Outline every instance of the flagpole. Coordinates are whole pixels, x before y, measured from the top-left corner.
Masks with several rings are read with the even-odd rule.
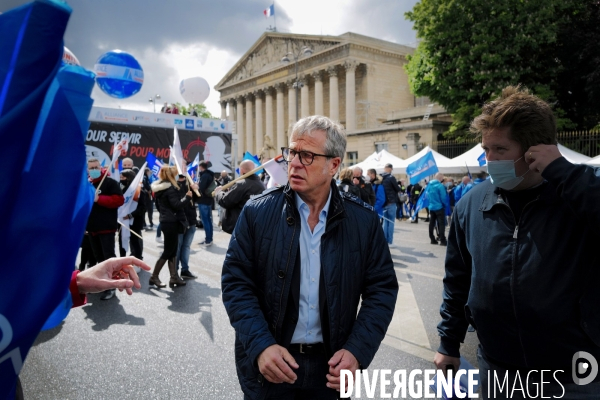
[[[239,177],[234,179],[228,183],[222,186],[221,185],[221,190],[225,190],[230,188],[232,186],[238,181],[242,179],[244,179],[250,176],[260,170],[265,168],[261,165],[254,169],[244,174]],[[212,192],[211,196],[215,197],[214,196],[216,189]]]
[[[96,196],[100,192],[100,188],[104,180],[108,174],[108,170],[106,170],[105,174],[100,182],[100,183],[97,188],[95,194]]]
[[[274,25],[274,32],[278,31],[276,29],[276,18],[275,9],[274,4],[275,6],[275,1],[273,0],[273,9]]]
[[[143,240],[143,237],[139,235],[139,234],[132,230],[127,226],[121,222],[117,220],[118,223],[130,231],[130,233],[132,233],[138,237]]]

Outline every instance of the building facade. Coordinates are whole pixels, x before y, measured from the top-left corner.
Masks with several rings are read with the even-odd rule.
[[[238,158],[246,151],[271,157],[287,145],[289,128],[300,117],[317,114],[327,116],[345,125],[348,135],[347,154],[343,164],[351,165],[384,148],[397,156],[405,158],[417,152],[420,147],[432,143],[451,123],[450,117],[443,108],[429,104],[426,98],[417,98],[410,93],[407,74],[404,69],[407,55],[412,54],[413,48],[353,33],[335,36],[304,35],[273,32],[266,32],[256,42],[214,88],[220,92],[221,118],[236,122]],[[281,62],[285,56],[289,63]]]

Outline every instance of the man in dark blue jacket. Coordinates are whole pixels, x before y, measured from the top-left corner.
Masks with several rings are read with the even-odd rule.
[[[200,216],[205,232],[205,240],[199,244],[207,247],[212,245],[213,239],[212,211],[214,202],[210,188],[214,181],[214,174],[208,167],[208,163],[202,160],[199,164],[200,178],[199,187],[200,197],[195,201],[197,202]]]
[[[390,253],[377,217],[370,206],[355,198],[339,192],[333,179],[345,154],[346,138],[342,127],[324,116],[302,118],[293,128],[289,146],[281,151],[288,162],[289,185],[268,191],[247,203],[241,213],[231,239],[223,267],[222,280],[223,301],[236,335],[235,352],[238,377],[247,399],[304,398],[317,399],[338,399],[341,369],[354,371],[369,365],[384,337],[395,307],[398,285]]]
[[[458,369],[461,343],[470,324],[476,329],[480,343],[478,358],[483,397],[512,398],[515,385],[519,396],[537,398],[600,399],[600,375],[597,370],[600,356],[600,260],[598,227],[600,223],[600,170],[582,165],[573,165],[561,156],[556,145],[556,126],[552,110],[546,103],[518,87],[507,87],[499,98],[484,105],[481,115],[473,121],[471,129],[481,135],[491,179],[477,185],[456,205],[449,234],[441,312],[442,320],[438,326],[441,343],[434,360],[438,368],[446,369],[449,364]],[[509,387],[500,388],[506,377]],[[582,376],[586,362],[590,369]]]

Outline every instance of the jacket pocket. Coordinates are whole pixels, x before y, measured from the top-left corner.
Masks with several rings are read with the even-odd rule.
[[[469,324],[473,326],[473,328],[477,329],[477,327],[475,323],[473,315],[468,305],[468,304],[464,306],[465,315],[466,319]]]

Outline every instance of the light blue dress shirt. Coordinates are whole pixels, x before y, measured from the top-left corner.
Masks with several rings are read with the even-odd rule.
[[[290,343],[309,344],[323,342],[321,327],[319,304],[319,288],[321,264],[320,252],[321,238],[325,230],[327,217],[332,193],[330,189],[328,200],[319,215],[319,220],[312,233],[308,224],[309,206],[295,193],[296,205],[300,215],[301,229],[299,240],[300,244],[300,291],[298,321]]]

